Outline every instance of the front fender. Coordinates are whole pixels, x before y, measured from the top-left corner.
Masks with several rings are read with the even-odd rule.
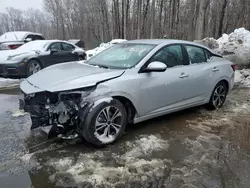
[[[114,97],[123,97],[129,100],[134,106],[137,111],[137,105],[136,101],[129,93],[121,91],[112,91],[109,87],[104,84],[99,84],[96,89],[96,90],[91,93],[90,95],[85,98],[85,101],[90,101],[95,103],[97,101],[103,100],[107,100]]]

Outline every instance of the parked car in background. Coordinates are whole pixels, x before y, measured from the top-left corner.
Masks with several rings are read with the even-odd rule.
[[[91,50],[86,51],[86,59],[88,59],[97,54],[110,47],[116,44],[122,43],[128,41],[125,39],[114,39],[109,42],[107,43],[101,43],[100,46],[95,48]]]
[[[85,44],[84,41],[83,41],[79,39],[72,39],[68,40],[68,42],[73,44],[83,49],[85,48]]]
[[[33,41],[25,44],[18,48],[14,50],[10,50],[0,51],[0,76],[5,77],[27,77],[37,72],[46,67],[56,64],[65,62],[76,61],[85,59],[85,51],[82,49],[70,43],[64,41],[56,40],[40,40],[38,41]]]
[[[177,111],[192,107],[206,104],[210,109],[217,109],[222,107],[225,102],[228,93],[233,87],[235,66],[229,61],[216,54],[209,49],[201,45],[186,41],[172,40],[135,40],[117,44],[109,48],[86,61],[86,63],[79,62],[56,65],[43,70],[33,75],[21,83],[21,89],[24,93],[24,109],[31,114],[32,128],[49,126],[53,126],[51,130],[54,134],[64,136],[70,133],[76,133],[83,137],[89,142],[95,145],[100,146],[113,143],[122,136],[128,122],[132,123],[136,123]]]
[[[4,33],[4,34],[0,36],[0,50],[8,50],[15,49],[19,47],[25,43],[36,40],[44,40],[44,36],[43,38],[42,34],[29,32],[23,31],[13,31],[15,32],[10,32]]]

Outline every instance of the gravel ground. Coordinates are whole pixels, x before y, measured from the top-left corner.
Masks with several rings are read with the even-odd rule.
[[[196,187],[200,188],[209,187],[217,188],[222,187],[241,187],[248,188],[250,184],[250,119],[249,115],[250,111],[250,89],[238,86],[232,92],[223,108],[216,111],[208,111],[202,107],[194,108],[158,118],[136,125],[129,126],[123,138],[115,144],[104,148],[98,149],[80,140],[69,141],[47,140],[45,135],[40,130],[30,131],[30,117],[18,109],[19,90],[1,91],[0,98],[1,107],[0,112],[0,185],[5,188],[17,187],[22,188],[32,187],[36,188],[69,187],[113,187],[120,188],[124,187],[137,188],[166,187],[170,188],[183,187]]]

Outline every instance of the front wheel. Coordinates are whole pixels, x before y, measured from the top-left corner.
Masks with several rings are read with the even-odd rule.
[[[219,82],[215,87],[213,91],[212,95],[210,99],[210,102],[208,104],[208,109],[214,110],[217,109],[221,108],[224,104],[228,93],[228,89],[226,84],[223,82]]]
[[[42,69],[42,67],[39,61],[32,59],[34,60],[30,60],[27,65],[26,70],[26,76],[28,77],[34,74]]]
[[[102,146],[107,145],[113,143],[119,139],[123,134],[126,126],[127,124],[127,115],[126,110],[122,103],[119,101],[115,99],[111,100],[113,101],[108,102],[104,102],[98,105],[91,110],[87,116],[86,120],[83,122],[82,130],[82,134],[86,141],[96,146]]]

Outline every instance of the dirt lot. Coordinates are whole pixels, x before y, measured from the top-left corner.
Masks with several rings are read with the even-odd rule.
[[[124,187],[135,188],[182,187],[215,188],[224,187],[228,188],[241,187],[249,188],[250,182],[250,89],[238,86],[232,92],[229,96],[225,106],[221,109],[216,111],[208,111],[202,107],[195,108],[155,119],[136,125],[132,125],[128,127],[124,136],[118,143],[101,149],[95,148],[80,140],[69,141],[47,140],[45,135],[39,130],[31,132],[29,116],[17,110],[18,106],[19,90],[1,91],[0,98],[0,151],[0,187],[7,188],[17,187],[22,188],[32,187],[36,188],[69,187],[113,187],[120,188]]]

